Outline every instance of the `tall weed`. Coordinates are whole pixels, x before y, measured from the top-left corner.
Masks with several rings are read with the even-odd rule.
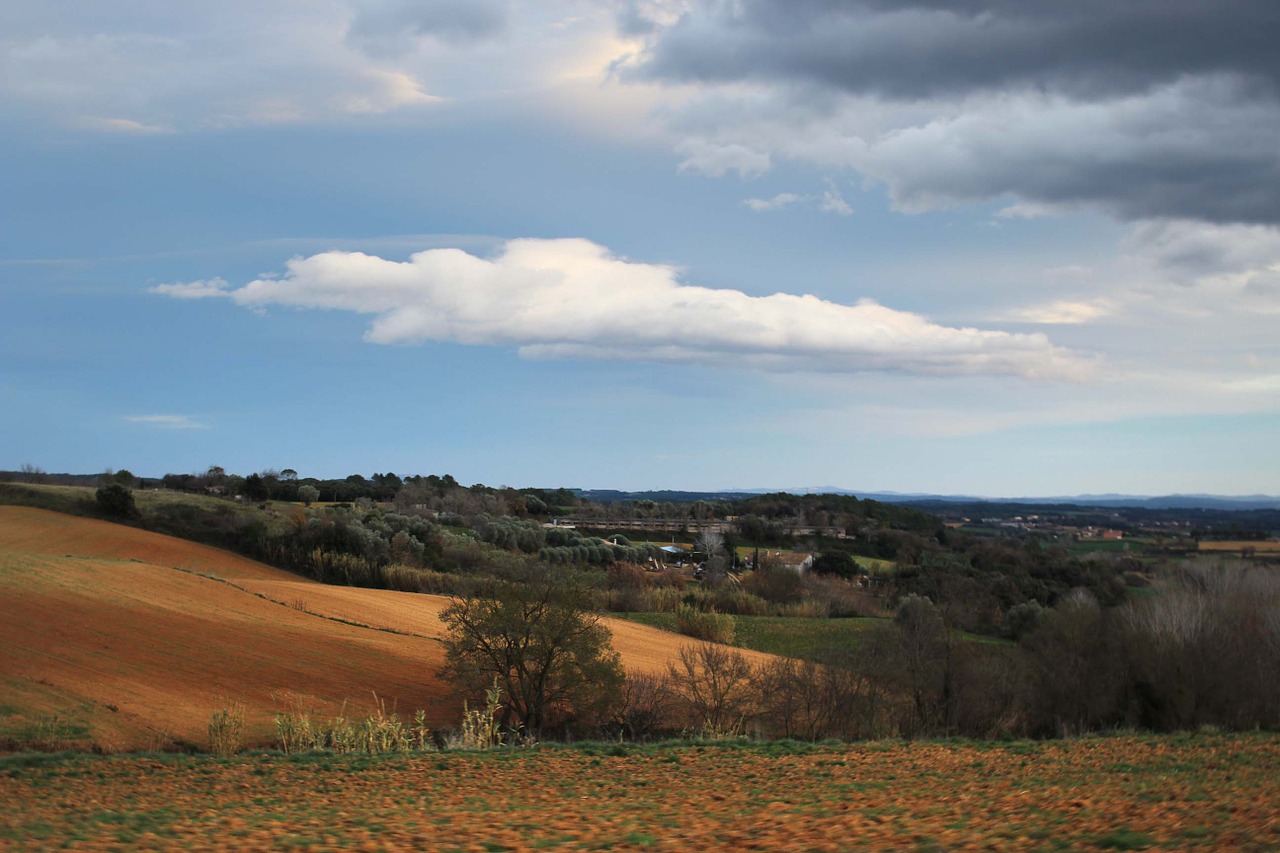
[[[208,729],[210,749],[215,755],[228,756],[236,754],[242,748],[245,723],[244,717],[245,711],[243,706],[238,703],[234,703],[212,714]]]
[[[277,743],[281,751],[290,754],[314,750],[328,750],[341,754],[355,753],[376,754],[428,749],[434,747],[434,734],[426,722],[425,711],[417,711],[412,724],[406,725],[394,711],[388,711],[384,700],[374,693],[374,711],[362,719],[353,719],[345,716],[345,711],[322,725],[314,724],[309,715],[298,710],[276,715]]]
[[[299,713],[279,713],[275,718],[278,748],[286,754],[295,754],[323,747],[323,732],[318,732],[312,725],[309,715]]]
[[[501,708],[501,700],[502,690],[496,678],[486,693],[486,703],[484,709],[471,709],[465,701],[460,731],[449,739],[450,748],[480,750],[489,749],[502,744],[502,735],[498,721],[498,713]]]

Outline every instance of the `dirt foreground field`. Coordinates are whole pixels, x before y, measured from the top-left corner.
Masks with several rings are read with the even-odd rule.
[[[0,743],[113,751],[163,748],[178,742],[204,746],[211,714],[235,703],[246,710],[248,742],[267,744],[273,739],[275,713],[303,711],[319,718],[362,716],[374,710],[375,696],[404,717],[422,709],[433,728],[453,728],[460,717],[460,704],[435,674],[443,663],[441,611],[448,603],[444,597],[323,585],[221,550],[120,525],[24,507],[0,506],[0,599],[5,602],[0,637]],[[607,619],[614,645],[629,672],[662,672],[690,639],[623,620]],[[767,657],[746,652],[755,661]]]
[[[522,851],[538,849],[836,851],[875,850],[1275,850],[1280,843],[1280,739],[1273,735],[1098,738],[1038,743],[986,744],[880,743],[845,746],[761,745],[541,747],[510,751],[369,757],[249,755],[224,760],[204,756],[15,758],[0,761],[0,849],[154,850],[163,849]]]

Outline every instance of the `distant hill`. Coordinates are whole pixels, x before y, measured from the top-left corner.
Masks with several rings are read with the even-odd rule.
[[[892,493],[865,493],[858,496],[883,502],[923,506],[951,503],[976,504],[1061,505],[1096,508],[1178,509],[1252,510],[1263,509],[1280,509],[1280,497],[1262,495],[1240,496],[1223,496],[1199,494],[1155,496],[1136,496],[1113,494],[1088,494],[1072,496],[989,498],[972,496],[912,495]]]
[[[1228,496],[1201,494],[1180,494],[1160,496],[1141,496],[1110,493],[1039,497],[1031,496],[1009,497],[992,497],[887,491],[859,491],[830,486],[810,487],[734,489],[718,491],[689,491],[669,490],[633,492],[603,489],[574,489],[574,493],[585,499],[600,502],[612,502],[628,500],[651,500],[675,503],[739,500],[760,495],[780,492],[797,495],[826,494],[846,495],[886,503],[901,504],[924,508],[934,508],[946,504],[982,504],[1032,506],[1041,505],[1073,505],[1083,508],[1197,509],[1239,510],[1280,509],[1280,497],[1264,495]]]
[[[594,502],[607,503],[625,501],[648,500],[673,503],[689,503],[697,501],[724,501],[739,500],[754,494],[761,494],[765,492],[725,491],[714,492],[682,491],[676,490],[626,491],[607,489],[572,489],[571,491],[580,498]]]
[[[1244,510],[1280,509],[1280,496],[1268,495],[1229,496],[1198,493],[1155,496],[1107,493],[1060,496],[987,496],[888,491],[863,491],[834,486],[803,486],[783,488],[733,488],[718,490],[628,490],[570,488],[566,490],[583,499],[600,503],[645,500],[680,504],[701,501],[718,502],[739,500],[764,494],[781,493],[796,495],[830,494],[855,497],[886,503],[935,508],[943,504],[988,504],[1029,506],[1072,505],[1083,508],[1188,509]],[[97,487],[102,476],[98,473],[88,474],[0,471],[0,482],[39,482],[49,484]],[[159,480],[148,480],[147,485],[159,485]],[[390,500],[390,496],[383,496],[379,500]],[[546,492],[557,491],[547,487]]]

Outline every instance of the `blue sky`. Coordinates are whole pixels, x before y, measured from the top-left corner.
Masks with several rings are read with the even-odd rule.
[[[292,467],[306,475],[449,473],[467,483],[644,489],[820,486],[1010,496],[1090,492],[1275,494],[1280,473],[1280,148],[1280,20],[1267,4],[1177,1],[1157,5],[1029,2],[697,2],[693,0],[330,0],[307,2],[5,4],[0,27],[0,467],[86,472],[118,467],[153,476],[220,465],[237,472]]]

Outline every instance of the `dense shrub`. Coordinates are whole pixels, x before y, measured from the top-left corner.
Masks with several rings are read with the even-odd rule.
[[[747,574],[742,582],[743,589],[769,602],[777,604],[792,604],[800,601],[805,595],[804,583],[800,573],[773,561],[762,560],[760,566]]]
[[[129,489],[118,483],[110,483],[98,489],[95,494],[95,501],[98,511],[105,517],[116,520],[136,520],[140,515],[132,493]]]
[[[811,566],[811,571],[818,575],[830,575],[846,579],[850,579],[858,575],[861,571],[857,564],[847,552],[829,551],[817,555]]]
[[[1048,612],[1037,602],[1033,600],[1016,605],[1008,610],[1004,617],[1002,625],[1005,635],[1012,639],[1017,640],[1035,630]]]
[[[770,604],[764,599],[742,588],[726,584],[708,593],[702,595],[699,604],[704,609],[711,608],[723,613],[744,616],[756,616],[769,614],[771,610]],[[690,593],[686,593],[686,600],[690,599]]]
[[[735,621],[731,615],[714,611],[701,611],[683,604],[676,612],[676,628],[683,635],[706,641],[726,644],[732,643],[735,632]]]

